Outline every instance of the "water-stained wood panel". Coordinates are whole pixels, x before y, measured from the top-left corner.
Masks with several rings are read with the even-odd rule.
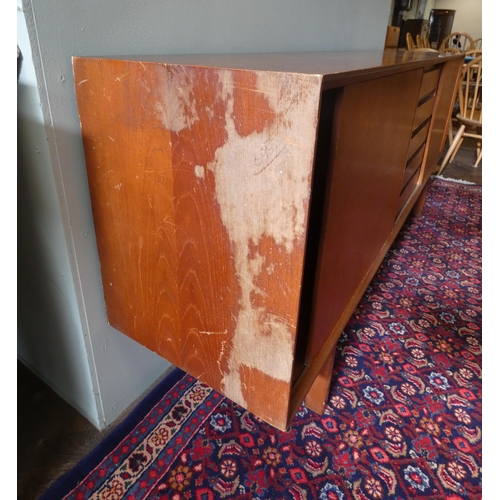
[[[321,82],[319,76],[223,69],[99,59],[74,58],[74,72],[107,312],[110,324],[276,426],[283,428],[286,424],[300,297]]]

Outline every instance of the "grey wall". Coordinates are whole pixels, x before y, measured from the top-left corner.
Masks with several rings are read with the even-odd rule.
[[[68,251],[66,244],[60,204],[53,174],[37,83],[23,11],[18,8],[17,40],[22,56],[22,69],[19,75],[17,111],[18,127],[18,294],[19,313],[18,322],[18,354],[20,359],[90,420],[97,423],[99,418],[86,352]]]
[[[63,267],[51,266],[37,287],[50,288],[50,274],[65,273],[64,291],[55,301],[54,312],[70,318],[56,337],[51,327],[28,325],[20,334],[27,349],[38,353],[38,362],[43,364],[46,354],[39,344],[49,342],[58,355],[51,358],[51,362],[65,366],[65,370],[49,368],[44,376],[97,426],[102,427],[110,423],[169,367],[167,363],[107,325],[99,269],[72,76],[71,55],[118,55],[128,54],[246,52],[382,49],[392,0],[316,0],[305,2],[301,0],[106,0],[24,0],[23,5],[33,57],[45,128],[38,131],[47,137],[45,153],[33,160],[47,178],[47,187],[39,196],[46,198],[56,214],[57,225],[48,253],[65,255],[55,260]],[[86,379],[77,403],[71,399],[71,387]],[[19,306],[30,314],[32,306],[28,300]],[[61,378],[70,377],[72,383],[65,387]],[[67,352],[72,352],[70,363]]]

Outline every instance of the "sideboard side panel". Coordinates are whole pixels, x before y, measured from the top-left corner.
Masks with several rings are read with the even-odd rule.
[[[302,278],[321,83],[319,76],[80,58],[75,59],[75,79],[107,312],[110,324],[277,427],[286,425]]]

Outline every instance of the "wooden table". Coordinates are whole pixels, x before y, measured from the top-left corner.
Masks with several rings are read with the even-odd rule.
[[[388,50],[372,52],[159,56],[98,58],[74,57],[74,73],[107,312],[110,324],[280,429],[284,429],[303,399],[316,412],[322,412],[330,384],[336,341],[412,207],[422,207],[426,183],[437,162],[445,140],[449,117],[463,56]]]

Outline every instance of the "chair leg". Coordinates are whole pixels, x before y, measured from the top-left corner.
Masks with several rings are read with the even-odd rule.
[[[461,125],[450,146],[447,152],[439,170],[437,175],[440,175],[447,163],[462,137],[465,130],[465,125]]]
[[[481,161],[482,155],[482,149],[481,149],[478,156],[476,161],[474,165],[474,167],[477,167],[480,161]]]
[[[449,161],[450,163],[454,161],[455,157],[459,150],[462,145],[464,139],[463,136],[459,143],[455,149],[455,150],[452,155]]]

